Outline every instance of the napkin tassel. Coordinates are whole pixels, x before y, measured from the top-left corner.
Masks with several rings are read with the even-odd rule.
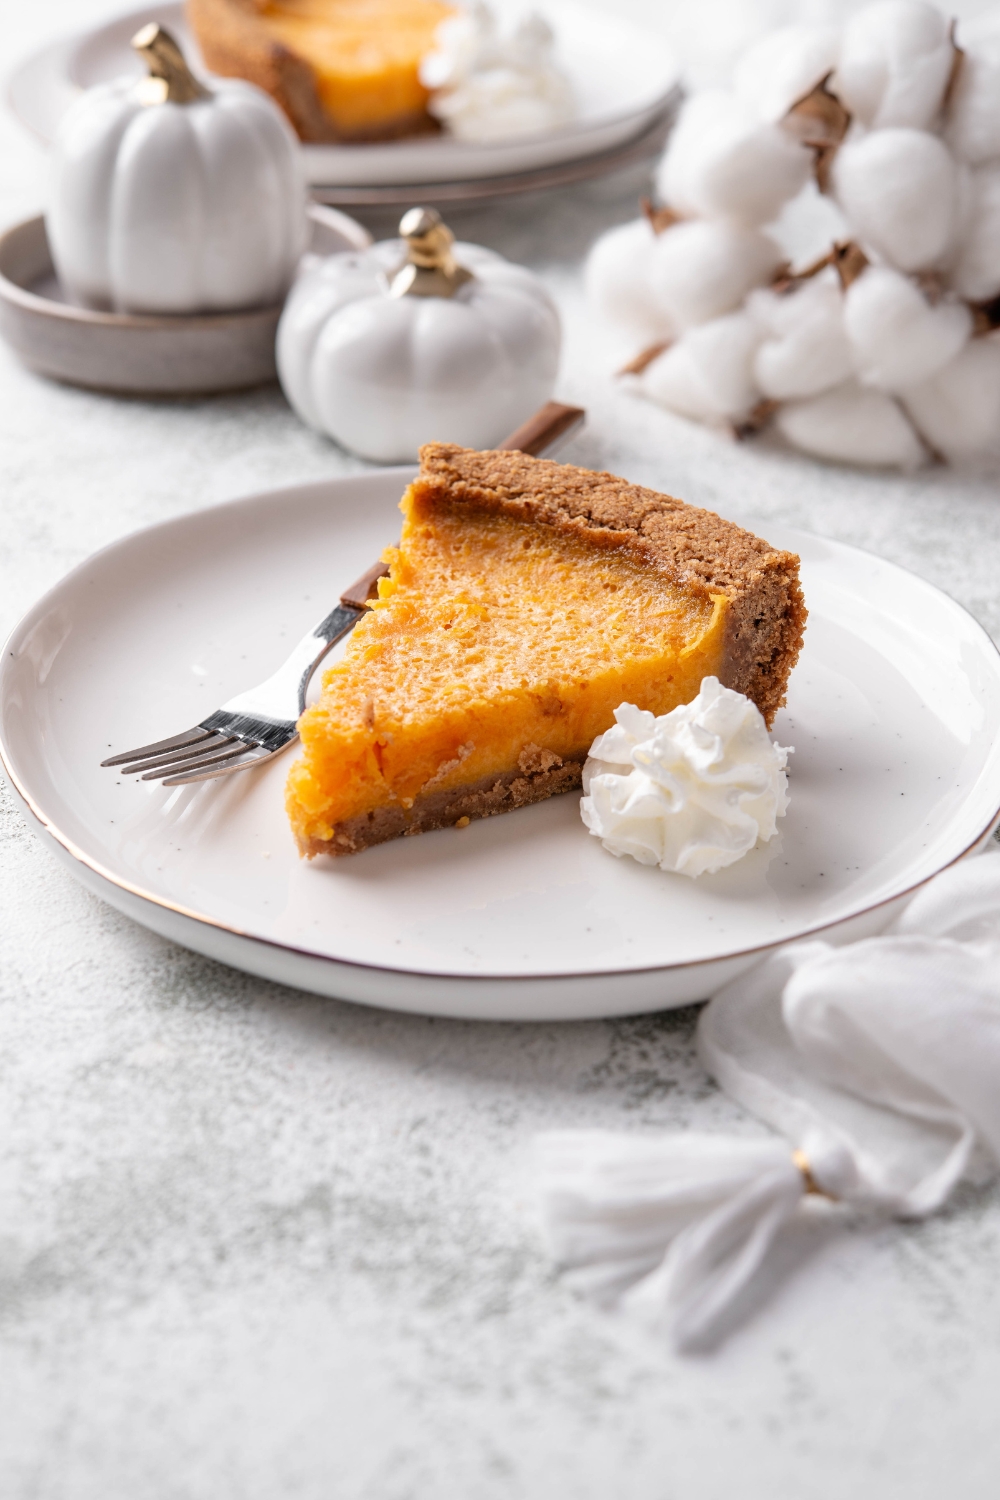
[[[995,853],[951,867],[926,886],[883,934],[839,949],[814,940],[781,949],[718,993],[699,1016],[698,1056],[724,1093],[785,1137],[764,1139],[691,1134],[644,1136],[587,1130],[550,1133],[540,1138],[537,1179],[543,1224],[552,1252],[580,1291],[664,1315],[678,1348],[691,1348],[717,1333],[723,1317],[752,1281],[779,1233],[811,1194],[910,1220],[939,1210],[961,1179],[983,1182],[995,1175],[1000,1157],[1000,857]]]
[[[781,1228],[795,1215],[807,1193],[835,1198],[849,1190],[854,1178],[848,1151],[817,1136],[795,1153],[779,1141],[696,1134],[648,1138],[597,1131],[567,1131],[544,1134],[538,1142],[540,1199],[544,1229],[553,1257],[563,1265],[574,1288],[601,1301],[621,1300],[623,1306],[657,1312],[665,1319],[677,1348],[689,1349],[706,1341],[758,1270]]]

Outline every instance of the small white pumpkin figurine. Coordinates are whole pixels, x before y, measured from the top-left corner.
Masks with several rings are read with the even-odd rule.
[[[365,252],[334,255],[300,277],[289,296],[278,329],[277,358],[280,380],[289,402],[304,421],[362,457],[379,462],[413,461],[421,444],[434,439],[477,448],[493,447],[551,397],[558,370],[561,331],[555,305],[537,276],[482,247],[458,243],[433,209],[413,208],[400,221],[402,240],[379,242]]]
[[[131,44],[146,61],[150,74],[137,84],[124,78],[90,89],[65,115],[56,137],[53,190],[46,225],[55,268],[67,296],[84,305],[130,313],[195,314],[273,305],[283,298],[304,247],[306,190],[298,143],[282,112],[263,92],[241,81],[213,80],[211,91],[192,76],[174,39],[153,22],[136,34]]]

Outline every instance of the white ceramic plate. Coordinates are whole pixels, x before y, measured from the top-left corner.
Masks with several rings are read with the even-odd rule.
[[[178,519],[125,538],[76,569],[29,612],[8,641],[0,668],[0,748],[9,779],[30,816],[83,882],[136,919],[183,944],[261,975],[326,994],[395,1008],[479,1018],[578,1018],[656,1009],[704,997],[767,946],[827,928],[862,936],[885,923],[888,904],[973,848],[1000,816],[1000,657],[984,632],[961,607],[916,577],[860,551],[766,524],[768,539],[800,551],[810,619],[807,642],[774,734],[793,747],[791,805],[778,838],[728,870],[695,882],[612,857],[583,829],[575,794],[489,820],[383,845],[352,858],[299,861],[281,807],[288,759],[228,781],[172,790],[127,780],[97,764],[111,752],[183,729],[275,668],[292,644],[398,532],[397,502],[409,470],[395,469],[255,496]]]
[[[624,19],[600,14],[570,0],[539,0],[533,7],[542,11],[556,32],[559,56],[574,85],[579,103],[579,116],[565,128],[503,144],[479,145],[460,142],[443,135],[372,145],[304,147],[309,179],[316,186],[428,184],[482,179],[530,171],[607,152],[641,134],[668,106],[678,90],[678,65],[664,40]],[[140,8],[79,36],[55,42],[21,64],[8,83],[8,100],[21,121],[46,141],[51,139],[59,120],[80,89],[125,73],[142,72],[128,39],[147,21],[156,19],[178,34],[188,56],[197,62],[198,51],[178,3]]]

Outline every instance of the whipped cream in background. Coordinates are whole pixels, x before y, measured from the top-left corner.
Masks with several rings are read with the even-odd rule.
[[[721,870],[776,834],[776,819],[785,813],[788,803],[786,764],[789,750],[771,741],[760,709],[745,696],[722,686],[716,677],[705,677],[697,698],[659,718],[626,702],[615,711],[616,725],[595,740],[584,768],[581,815],[587,828],[616,856],[629,855],[639,862],[693,877]]]
[[[524,135],[540,134],[566,123],[576,114],[572,85],[556,64],[552,29],[537,12],[525,15],[508,35],[501,32],[493,11],[479,0],[466,10],[442,23],[437,32],[434,50],[422,60],[420,79],[433,93],[428,109],[458,139],[479,142],[501,141]]]

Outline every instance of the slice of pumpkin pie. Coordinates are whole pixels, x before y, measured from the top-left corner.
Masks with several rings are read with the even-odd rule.
[[[694,698],[707,675],[751,697],[771,725],[801,646],[806,613],[798,578],[798,559],[711,513],[614,477],[506,451],[479,452],[435,443],[422,449],[420,474],[404,495],[402,541],[383,555],[390,568],[369,611],[356,625],[342,660],[325,673],[321,697],[299,720],[303,754],[290,771],[286,804],[299,847],[305,855],[354,853],[381,841],[501,813],[579,786],[588,747],[626,701],[659,715]]]
[[[433,48],[438,26],[455,13],[446,0],[186,0],[186,14],[208,68],[217,74],[246,78],[271,94],[286,112],[304,142],[356,142],[386,140],[438,128],[426,109],[430,93],[419,79],[421,61]]]

